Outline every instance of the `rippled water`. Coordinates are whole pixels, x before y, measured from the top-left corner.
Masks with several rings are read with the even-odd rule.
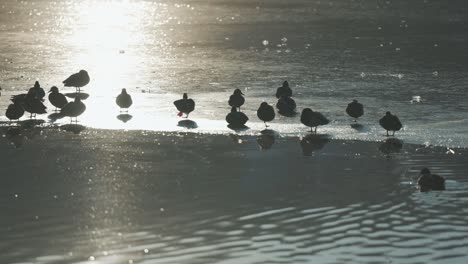
[[[466,135],[468,131],[466,89],[468,84],[465,73],[467,69],[465,1],[448,2],[440,0],[410,2],[406,1],[287,1],[271,0],[258,2],[241,0],[161,1],[21,1],[7,0],[0,5],[0,30],[3,38],[0,44],[0,83],[4,96],[0,97],[0,108],[6,108],[9,96],[26,90],[38,79],[45,88],[60,84],[66,77],[82,68],[90,71],[92,82],[84,89],[92,95],[87,102],[88,109],[82,118],[84,125],[101,128],[133,128],[159,130],[177,130],[166,122],[175,118],[176,112],[171,102],[186,92],[196,100],[198,106],[191,117],[199,121],[208,120],[216,123],[200,127],[201,131],[225,131],[224,118],[229,111],[226,100],[235,87],[243,89],[247,99],[244,110],[250,118],[249,126],[255,128],[259,125],[255,112],[262,101],[276,104],[275,89],[286,79],[290,81],[299,110],[309,107],[322,112],[333,121],[326,132],[339,138],[380,139],[382,132],[376,121],[388,110],[397,114],[404,124],[403,139],[409,142],[458,147],[468,147]],[[365,136],[353,134],[346,128],[350,121],[343,111],[345,107],[354,97],[366,105],[366,113],[361,122],[370,127]],[[118,111],[113,99],[124,86],[136,99],[132,112],[134,117],[127,126],[115,120]],[[285,133],[294,133],[301,127],[298,118],[279,117],[274,122]],[[421,96],[421,104],[410,104],[412,96]]]
[[[405,144],[401,150],[386,151],[381,143],[333,140],[326,142],[305,156],[299,138],[277,138],[270,149],[259,150],[259,138],[251,136],[236,137],[223,135],[171,134],[157,134],[145,132],[90,131],[77,135],[45,130],[30,139],[22,148],[5,147],[2,154],[2,181],[0,187],[0,262],[5,263],[85,263],[94,259],[96,263],[347,263],[465,263],[467,259],[468,211],[466,151],[462,149],[448,155],[444,149]],[[429,164],[433,171],[447,178],[447,192],[418,193],[414,185],[420,168]],[[0,144],[7,146],[3,137]]]
[[[185,1],[51,1],[47,0],[25,1],[6,0],[0,3],[0,109],[6,109],[11,95],[26,91],[38,79],[44,88],[57,85],[72,73],[84,68],[90,72],[91,82],[84,90],[91,95],[86,101],[87,111],[80,118],[82,126],[61,128],[84,130],[77,134],[56,129],[69,121],[49,122],[47,114],[38,117],[48,122],[31,128],[27,120],[19,131],[8,130],[5,116],[0,117],[0,263],[404,263],[467,263],[468,239],[467,131],[467,72],[466,1],[422,1],[281,1],[207,0]],[[318,131],[323,135],[308,141],[302,140],[308,129],[301,125],[298,118],[277,117],[268,133],[260,133],[264,125],[256,119],[256,109],[263,100],[275,104],[274,91],[286,79],[290,81],[299,110],[309,106],[324,113],[332,122]],[[248,130],[234,133],[226,127],[227,99],[234,88],[241,88],[247,97],[243,110],[250,118]],[[414,186],[418,173],[423,166],[447,178],[447,191],[419,193]],[[376,121],[388,110],[396,113],[405,125],[397,135],[403,146],[382,143],[384,133]],[[172,103],[187,91],[197,102],[196,110],[190,115],[194,123],[180,123]],[[135,104],[130,110],[131,119],[122,123],[114,99],[124,86],[133,96]],[[354,97],[366,105],[366,113],[358,127],[351,127],[343,109]],[[421,96],[421,103],[411,103],[412,96]]]

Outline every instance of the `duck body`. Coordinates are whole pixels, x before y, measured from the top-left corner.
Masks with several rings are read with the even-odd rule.
[[[396,115],[392,115],[391,112],[386,112],[386,115],[379,120],[379,124],[386,130],[387,130],[387,136],[389,135],[388,132],[389,131],[393,131],[393,136],[395,133],[395,131],[399,131],[402,127],[402,125],[399,119]]]
[[[295,114],[296,112],[296,104],[294,100],[290,97],[285,96],[281,96],[276,105],[277,109],[278,109],[279,113],[287,116],[291,116]]]
[[[292,95],[292,90],[289,86],[288,82],[286,81],[284,81],[282,86],[277,88],[276,96],[278,99],[284,96],[289,97],[293,96]]]
[[[55,107],[59,109],[63,108],[68,102],[68,101],[65,96],[61,93],[59,91],[57,87],[55,86],[54,86],[50,89],[48,98],[51,104]]]
[[[433,190],[439,190],[437,191],[445,190],[445,180],[443,177],[436,174],[432,174],[427,168],[424,168],[420,173],[417,183],[421,192],[425,192]]]
[[[21,105],[17,103],[12,103],[14,104],[10,104],[7,109],[5,115],[9,120],[17,120],[21,118],[24,114],[25,111]]]
[[[257,111],[257,115],[259,119],[266,123],[272,121],[275,117],[275,113],[274,108],[267,103],[266,102],[262,102],[258,110]]]
[[[244,127],[246,123],[248,120],[248,118],[244,113],[240,112],[237,111],[236,107],[232,107],[231,112],[226,116],[226,120],[230,127],[239,128]]]
[[[64,86],[67,87],[74,87],[79,89],[80,88],[85,86],[90,82],[90,78],[87,71],[83,70],[78,71],[80,72],[71,75],[65,80],[63,82]]]
[[[126,89],[122,89],[121,93],[117,96],[116,100],[116,104],[121,108],[128,109],[133,103],[131,96],[127,93]]]
[[[354,101],[349,104],[348,105],[346,109],[346,113],[350,116],[355,119],[355,121],[364,114],[364,109],[363,105],[356,100],[352,100]]]
[[[182,99],[177,100],[173,102],[175,106],[179,112],[178,116],[182,116],[182,114],[186,114],[186,118],[188,118],[188,116],[195,108],[195,103],[193,99],[189,99],[187,93],[184,93]]]
[[[42,102],[36,95],[36,91],[30,88],[27,94],[21,94],[12,96],[11,101],[15,104],[17,104],[21,106],[25,111],[30,113],[31,114],[31,118],[37,114],[42,114],[46,113],[46,107]]]
[[[240,109],[241,106],[245,103],[245,99],[243,96],[244,94],[242,93],[240,89],[236,89],[232,95],[230,97],[228,103],[231,107],[235,107]]]
[[[42,89],[38,81],[36,81],[34,85],[34,86],[29,89],[28,94],[35,97],[35,98],[40,100],[43,101],[46,94],[43,88]]]
[[[319,112],[315,112],[313,111],[309,108],[305,108],[302,112],[301,117],[301,123],[309,127],[314,128],[315,128],[315,134],[317,130],[317,126],[325,125],[329,123],[329,121],[324,115]]]
[[[67,116],[72,118],[75,117],[75,118],[82,114],[86,109],[86,107],[84,103],[82,103],[80,98],[78,97],[76,97],[74,101],[67,103],[61,110],[60,114],[64,116]]]

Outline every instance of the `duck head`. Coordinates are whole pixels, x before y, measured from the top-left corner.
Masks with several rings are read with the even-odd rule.
[[[392,115],[390,111],[387,111],[386,114],[386,116],[391,116]]]
[[[244,95],[240,89],[236,89],[235,88],[234,95]]]
[[[49,93],[58,93],[59,91],[57,87],[56,86],[52,86],[49,91]]]
[[[430,175],[431,173],[429,169],[427,168],[423,168],[420,173],[420,175]]]
[[[307,114],[313,113],[312,109],[308,108],[306,108],[302,110],[302,115]]]
[[[40,89],[40,85],[38,81],[36,81],[34,85],[34,88],[38,89],[39,87]]]
[[[183,95],[183,99],[188,99],[188,97],[187,93],[184,93]]]
[[[289,87],[289,85],[288,81],[284,81],[283,83],[283,87]]]
[[[126,88],[123,88],[121,92],[123,94],[127,94]]]

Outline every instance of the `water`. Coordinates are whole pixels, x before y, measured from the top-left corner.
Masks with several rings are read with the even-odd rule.
[[[275,263],[390,263],[466,263],[468,229],[466,224],[468,195],[466,149],[447,155],[444,148],[429,148],[407,144],[399,152],[383,153],[381,143],[331,140],[320,150],[315,150],[311,156],[303,156],[299,138],[277,138],[271,149],[259,151],[256,137],[194,134],[155,134],[151,132],[123,131],[90,131],[77,135],[49,129],[33,137],[20,149],[5,147],[2,153],[2,183],[0,187],[0,259],[2,263]],[[447,178],[447,192],[419,193],[414,186],[420,167],[431,164],[431,169]],[[5,138],[0,138],[0,145],[7,146]]]
[[[57,133],[45,114],[38,117],[48,121],[43,126],[24,130],[21,136],[1,137],[0,232],[0,263],[154,263],[389,263],[466,263],[467,211],[466,156],[468,124],[467,76],[468,65],[466,1],[419,0],[415,1],[288,1],[272,0],[260,1],[234,0],[160,1],[21,1],[7,0],[0,3],[0,109],[6,109],[11,95],[23,93],[38,80],[45,89],[55,84],[65,92],[60,82],[73,73],[86,68],[92,80],[84,89],[91,97],[85,101],[88,110],[79,118],[84,126],[110,130],[86,130],[79,135]],[[276,104],[275,92],[284,80],[289,80],[299,111],[308,106],[325,114],[332,122],[318,131],[332,140],[309,158],[302,155],[298,137],[303,137],[308,129],[299,123],[299,118],[278,117],[271,125],[278,135],[272,149],[260,151],[256,141],[263,124],[254,113],[262,101]],[[246,103],[242,109],[250,118],[242,137],[231,136],[224,119],[229,110],[227,99],[236,87],[246,93]],[[399,153],[383,154],[379,151],[384,132],[377,123],[387,110],[397,114],[405,126],[396,136],[405,142]],[[425,165],[448,178],[446,192],[422,194],[414,190],[416,173]],[[183,91],[196,100],[196,110],[190,115],[197,125],[193,130],[179,125],[172,101],[181,98]],[[130,112],[132,119],[125,124],[119,120],[115,98],[122,88],[127,88],[135,103]],[[353,98],[366,105],[361,129],[353,129],[344,109]],[[171,135],[161,137],[141,130],[195,132],[182,137]],[[5,117],[0,116],[2,136],[6,130]],[[444,148],[427,148],[421,146],[439,145]],[[456,148],[453,156],[445,147]],[[56,124],[69,123],[64,118]],[[15,150],[10,141],[21,148]]]
[[[135,118],[130,128],[160,130],[163,123],[166,130],[176,130],[174,119],[176,112],[171,102],[186,92],[197,101],[197,107],[192,119],[220,121],[208,129],[212,132],[227,131],[223,117],[228,113],[227,98],[235,88],[243,89],[248,99],[243,109],[250,118],[249,127],[261,127],[255,113],[261,101],[276,104],[275,90],[285,79],[290,82],[300,111],[307,106],[322,112],[333,121],[326,132],[336,137],[379,140],[383,132],[376,122],[387,110],[397,114],[404,124],[403,139],[411,142],[447,146],[468,146],[465,135],[468,131],[466,119],[467,103],[465,96],[467,81],[465,74],[467,67],[465,2],[447,3],[443,1],[389,1],[385,2],[353,1],[253,1],[69,1],[3,1],[0,8],[0,27],[2,38],[0,45],[0,85],[4,89],[0,107],[5,109],[10,95],[25,91],[38,79],[45,88],[59,84],[72,73],[84,68],[90,72],[92,82],[84,89],[92,95],[87,103],[88,111],[81,117],[85,126],[107,128],[128,128],[114,119],[118,112],[113,99],[124,86],[137,98],[132,113]],[[370,128],[364,135],[347,130],[350,121],[343,110],[354,97],[366,106],[365,115],[361,122]],[[290,124],[282,133],[295,133],[304,131],[297,118],[276,118],[278,126]],[[411,103],[413,96],[420,96],[422,103]]]

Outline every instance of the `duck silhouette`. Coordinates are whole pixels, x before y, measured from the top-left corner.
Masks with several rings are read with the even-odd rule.
[[[402,127],[402,125],[399,119],[396,115],[392,115],[391,112],[386,112],[386,115],[379,120],[379,123],[387,132],[387,136],[389,136],[389,134],[388,132],[391,131],[393,132],[392,136],[394,136],[395,132],[395,131],[399,131]]]
[[[56,86],[52,86],[50,89],[48,98],[51,104],[55,107],[56,107],[55,111],[64,107],[68,102],[68,101],[65,96],[65,95],[59,92],[58,88]]]
[[[425,168],[423,168],[420,173],[417,183],[421,192],[426,192],[432,190],[445,190],[445,180],[443,177],[436,174],[432,174],[429,169]]]
[[[123,109],[126,109],[126,113],[127,111],[128,113],[128,109],[133,103],[131,96],[128,94],[125,88],[123,88],[120,94],[117,96],[116,100],[116,104],[121,108],[121,112],[124,111]]]
[[[286,96],[281,96],[276,105],[279,114],[289,117],[294,116],[296,113],[296,104],[294,100],[290,97]]]
[[[43,88],[42,89],[38,81],[36,81],[33,87],[30,88],[28,92],[31,96],[33,96],[38,99],[42,101],[43,101],[46,94]]]
[[[36,117],[36,114],[42,114],[46,113],[46,107],[42,102],[37,96],[36,93],[37,91],[33,89],[29,89],[28,93],[26,94],[21,94],[12,96],[11,101],[15,104],[17,104],[21,106],[25,111],[30,113],[30,118]]]
[[[272,121],[275,117],[275,112],[273,107],[266,102],[262,102],[260,106],[257,111],[257,114],[258,118],[264,122],[266,127],[268,127],[269,126],[265,123]]]
[[[6,111],[5,115],[10,121],[14,120],[18,120],[23,116],[25,111],[24,110],[22,106],[18,103],[13,103],[9,105]]]
[[[189,99],[187,93],[184,93],[182,99],[177,100],[173,102],[179,112],[178,115],[180,117],[184,114],[186,114],[186,117],[184,118],[188,118],[189,114],[193,111],[195,107],[195,103],[193,99]]]
[[[83,70],[78,71],[80,72],[71,75],[65,80],[63,82],[64,86],[67,87],[75,87],[78,93],[80,92],[80,88],[85,86],[90,82],[90,78],[87,71]]]
[[[229,125],[229,127],[236,128],[244,128],[247,121],[248,121],[248,117],[243,113],[242,112],[238,112],[236,107],[232,107],[231,110],[231,112],[226,116],[226,120]]]
[[[315,112],[313,111],[309,108],[305,108],[302,112],[300,120],[301,120],[301,123],[309,127],[311,127],[311,132],[317,132],[317,128],[318,126],[325,125],[329,123],[329,121],[324,115],[319,112]],[[312,129],[315,128],[315,131]]]
[[[240,107],[244,104],[245,100],[243,96],[244,95],[240,89],[235,89],[234,93],[231,95],[228,102],[231,107],[235,107],[239,109],[240,112]]]
[[[86,107],[84,103],[82,103],[80,98],[78,97],[77,96],[74,100],[74,101],[68,103],[62,108],[60,113],[62,116],[66,116],[70,117],[71,122],[73,122],[73,117],[75,117],[75,122],[78,122],[77,117],[83,113],[86,109]]]
[[[354,122],[357,122],[357,119],[363,115],[364,113],[364,109],[363,105],[356,100],[354,100],[350,103],[349,103],[346,109],[346,113],[353,118],[354,118]]]
[[[293,96],[292,95],[292,90],[289,86],[289,83],[286,81],[284,81],[281,87],[278,87],[276,92],[276,96],[278,99],[284,96],[289,97]]]

